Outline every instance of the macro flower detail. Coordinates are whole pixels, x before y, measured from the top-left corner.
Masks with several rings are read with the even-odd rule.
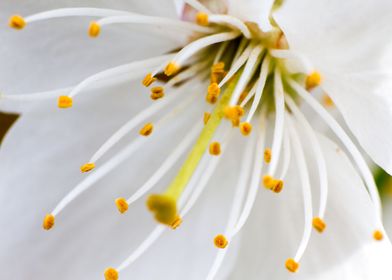
[[[71,87],[27,94],[2,93],[1,100],[8,106],[33,103],[54,110],[53,126],[37,134],[37,139],[55,131],[73,131],[62,149],[71,149],[70,143],[79,146],[77,139],[86,138],[85,146],[75,158],[94,151],[72,170],[63,171],[73,167],[50,165],[50,158],[59,156],[55,149],[41,161],[49,163],[44,170],[61,169],[60,184],[72,185],[62,189],[62,199],[41,202],[42,211],[46,211],[42,224],[46,238],[66,232],[71,243],[74,233],[65,227],[78,231],[93,220],[97,224],[104,221],[109,225],[104,238],[97,241],[106,253],[96,255],[101,265],[105,260],[107,269],[89,264],[90,277],[103,276],[105,280],[134,279],[283,279],[289,275],[303,279],[320,279],[328,268],[338,267],[364,248],[381,248],[391,255],[390,243],[382,224],[380,197],[371,172],[361,152],[362,147],[379,165],[391,172],[392,150],[385,145],[392,134],[390,98],[386,92],[392,88],[391,80],[392,51],[387,48],[391,43],[387,35],[391,30],[390,15],[385,11],[392,7],[389,3],[375,7],[370,0],[363,0],[362,7],[352,13],[355,2],[291,0],[207,1],[168,1],[178,17],[147,15],[131,10],[77,7],[53,9],[25,16],[10,16],[9,25],[21,36],[35,25],[47,25],[58,20],[70,21],[82,19],[84,36],[90,40],[88,44],[100,44],[117,29],[136,26],[143,35],[157,31],[164,40],[176,42],[169,47],[159,45],[157,55],[146,52],[147,57],[97,72]],[[112,89],[122,84],[124,79],[135,81],[129,103]],[[336,105],[361,148],[327,109]],[[51,116],[35,108],[28,108],[22,121],[38,112],[37,122],[50,122]],[[94,124],[76,132],[64,122],[54,123],[74,115],[73,125]],[[322,121],[334,135],[333,140],[322,134],[315,123],[316,119]],[[91,198],[102,181],[112,195]],[[365,15],[380,16],[365,29],[362,20]],[[23,182],[21,176],[11,172],[7,182]],[[382,33],[383,45],[371,37],[376,30]],[[147,48],[148,43],[141,40],[133,43],[136,48]],[[125,178],[126,188],[116,189],[116,181]],[[89,207],[92,202],[105,214],[97,215]],[[24,131],[15,127],[3,147],[12,142],[13,131]],[[85,240],[97,238],[85,231]],[[384,254],[374,261],[382,266]],[[56,254],[52,254],[49,261],[56,264]],[[113,239],[113,246],[104,245],[107,240]],[[41,279],[52,279],[44,274],[39,272]],[[110,205],[102,202],[114,196]],[[55,145],[57,149],[65,139],[60,139]],[[102,106],[107,114],[102,116],[99,110]],[[94,264],[95,253],[87,261]],[[386,137],[374,137],[383,131]],[[363,29],[364,35],[352,34]],[[351,270],[362,271],[355,264]],[[122,110],[109,108],[120,105]],[[96,234],[103,230],[98,225]]]

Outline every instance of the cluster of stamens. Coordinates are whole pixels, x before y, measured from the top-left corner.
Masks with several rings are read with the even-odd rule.
[[[282,35],[276,36],[276,32],[270,35],[271,41],[266,33],[264,38],[253,37],[244,23],[234,26],[220,23],[225,19],[202,12],[198,12],[195,21],[199,26],[210,28],[215,32],[208,34],[204,34],[177,53],[170,54],[171,58],[164,68],[158,68],[146,74],[141,83],[147,88],[157,82],[161,84],[150,89],[150,98],[158,103],[170,97],[170,89],[166,95],[163,81],[157,77],[165,74],[166,83],[171,85],[169,88],[174,90],[177,83],[186,82],[201,69],[208,83],[205,96],[206,106],[213,109],[205,111],[202,119],[204,126],[197,141],[176,178],[163,194],[151,194],[147,200],[147,206],[157,221],[173,229],[181,225],[183,218],[182,211],[185,207],[177,205],[199,164],[203,155],[207,150],[212,157],[220,156],[224,151],[223,139],[214,139],[215,133],[223,120],[230,121],[232,128],[238,128],[242,136],[250,136],[253,132],[264,141],[265,128],[260,128],[259,120],[253,120],[256,114],[263,124],[266,124],[268,114],[276,114],[274,138],[271,148],[266,148],[257,156],[269,169],[257,178],[256,182],[276,194],[283,192],[285,171],[278,175],[276,171],[283,139],[283,122],[289,113],[285,106],[289,107],[295,116],[296,105],[291,103],[292,98],[285,90],[281,79],[285,79],[286,84],[297,85],[304,91],[316,88],[322,83],[322,76],[316,71],[304,74],[301,80],[296,79],[284,68],[284,61],[271,55],[271,46],[282,46]],[[229,238],[234,238],[235,234],[241,229],[249,214],[244,210],[241,215],[233,218],[239,222],[228,230],[228,235],[219,234],[214,239],[214,243],[217,248],[224,249],[229,247]],[[55,223],[55,216],[79,193],[87,189],[84,187],[67,198],[50,214],[45,217],[43,224],[45,230],[51,229]],[[97,159],[118,140],[117,136],[106,143],[89,162],[80,167],[81,172],[86,173],[95,169]],[[58,98],[58,108],[70,108],[73,104],[73,97],[89,83],[88,79],[73,90],[73,94],[63,95]],[[133,202],[146,192],[144,190],[128,199],[122,198],[116,199],[115,204],[121,214],[126,213]],[[325,209],[321,209],[317,216],[310,219],[310,226],[320,233],[325,232],[326,224],[323,218]],[[92,21],[88,30],[89,37],[97,38],[102,32],[103,21]],[[287,260],[285,266],[291,272],[297,272],[303,252],[299,252],[296,257]],[[147,122],[138,128],[140,136],[149,137],[156,127],[151,122]],[[10,21],[10,26],[16,29],[23,29],[28,21],[20,16],[13,16]],[[119,276],[119,269],[109,268],[104,272],[106,280],[116,280]],[[310,234],[307,223],[302,243],[308,243]],[[376,231],[372,234],[375,240],[383,240],[382,231]],[[304,206],[310,215],[313,211],[306,204],[312,202],[307,201]],[[326,193],[322,191],[321,201],[326,201]],[[310,192],[304,187],[304,197]],[[217,263],[212,270],[216,269],[221,264]],[[128,126],[133,128],[135,126],[132,122]],[[290,137],[295,137],[295,133],[291,133]],[[132,14],[128,19],[121,20],[132,20]],[[258,124],[254,129],[252,124]]]

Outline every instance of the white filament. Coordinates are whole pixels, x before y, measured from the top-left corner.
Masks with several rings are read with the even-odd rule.
[[[179,64],[177,65],[182,65],[184,61],[185,61],[190,57],[202,49],[211,45],[222,42],[232,40],[238,37],[239,33],[235,31],[230,31],[232,32],[225,32],[212,35],[204,37],[193,42],[189,44],[185,47],[179,52],[177,54],[173,60],[173,62]]]
[[[315,133],[303,114],[299,109],[291,97],[287,96],[286,99],[286,103],[290,109],[293,113],[295,117],[303,127],[308,138],[310,142],[314,157],[316,161],[318,169],[320,184],[320,201],[318,217],[323,219],[325,212],[328,195],[328,182],[327,169],[325,159],[319,142],[317,138]]]
[[[246,122],[250,122],[259,105],[261,101],[262,96],[267,78],[269,70],[270,60],[271,59],[267,56],[264,60],[261,67],[259,80],[258,81],[254,99],[251,107],[248,114]]]
[[[101,19],[96,22],[101,27],[108,25],[117,24],[141,24],[159,26],[171,27],[187,29],[192,31],[204,33],[210,33],[214,31],[214,29],[208,27],[204,27],[190,22],[177,20],[175,19],[161,17],[141,15],[139,14],[133,14],[131,15],[119,15],[107,17]]]
[[[78,16],[82,17],[86,16],[87,17],[103,17],[123,15],[129,15],[133,13],[124,11],[108,9],[92,8],[85,8],[67,8],[51,10],[29,16],[25,18],[26,23],[30,23],[45,20],[57,18],[70,17],[74,17]]]
[[[215,15],[209,15],[208,20],[208,21],[212,23],[223,24],[228,25],[237,29],[243,34],[245,38],[250,39],[251,37],[251,33],[250,31],[244,22],[237,18],[229,15],[213,14]]]
[[[303,196],[304,208],[304,230],[303,235],[301,241],[294,258],[295,262],[299,262],[303,255],[308,245],[311,236],[312,226],[313,211],[312,210],[312,203],[311,188],[309,180],[309,175],[303,150],[301,143],[291,118],[287,115],[287,126],[290,132],[291,139],[292,141],[294,154],[296,159],[300,178]]]
[[[222,80],[219,84],[219,87],[222,88],[225,83],[230,80],[245,63],[248,59],[250,54],[253,49],[254,45],[249,45],[243,52],[235,62],[234,62],[229,71]]]
[[[256,46],[252,51],[250,54],[241,76],[238,81],[232,94],[232,96],[230,102],[230,106],[233,106],[237,104],[240,96],[249,81],[253,75],[256,69],[256,66],[261,59],[261,54],[263,50],[263,46]]]
[[[136,72],[135,78],[143,76],[143,72],[147,69],[156,67],[158,65],[174,56],[170,54],[168,55],[164,55],[147,59],[146,60],[138,61],[108,69],[93,75],[84,80],[80,83],[70,92],[68,96],[73,97],[75,96],[91,84],[97,81],[111,77],[120,75],[128,73]]]
[[[375,184],[373,176],[360,152],[347,134],[343,129],[329,113],[301,86],[293,80],[288,80],[290,86],[304,99],[307,104],[311,106],[313,110],[319,114],[319,115],[341,141],[350,153],[360,172],[365,182],[369,192],[371,198],[375,206],[377,213],[381,220],[381,203],[376,184]]]
[[[286,128],[284,132],[283,147],[283,152],[284,150],[283,158],[283,162],[281,171],[280,176],[277,177],[282,179],[280,180],[284,180],[286,176],[290,164],[291,158],[291,146],[289,137],[289,133]]]
[[[275,117],[275,124],[271,151],[272,157],[269,166],[268,174],[271,176],[274,176],[278,165],[282,143],[284,126],[284,114],[285,110],[283,86],[280,71],[276,68],[274,78],[274,84],[275,112],[276,110]]]
[[[255,144],[254,137],[252,137],[253,143],[248,144],[244,153],[243,156],[241,167],[238,178],[236,189],[234,196],[233,202],[225,232],[226,237],[230,232],[230,231],[235,225],[235,223],[238,219],[243,201],[245,196],[246,191],[250,173],[249,171],[251,168],[252,158]],[[222,264],[225,256],[227,252],[228,248],[224,250],[219,250],[217,254],[206,278],[208,280],[212,280],[215,276]]]

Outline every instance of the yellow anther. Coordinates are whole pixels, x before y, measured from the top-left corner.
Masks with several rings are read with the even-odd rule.
[[[324,232],[324,231],[326,228],[326,224],[323,219],[319,218],[320,217],[315,217],[312,222],[314,228],[320,233]]]
[[[273,177],[269,175],[265,175],[263,178],[263,183],[264,187],[276,193],[280,193],[282,191],[284,184],[283,180],[273,178]]]
[[[382,241],[384,237],[383,233],[379,230],[375,230],[377,231],[374,231],[373,236],[373,238],[377,241]]]
[[[272,156],[272,152],[270,148],[266,148],[264,152],[264,159],[265,163],[270,163],[271,161]]]
[[[164,74],[167,76],[171,76],[175,74],[180,70],[180,66],[174,62],[170,62],[165,68],[164,70]]]
[[[224,110],[224,114],[227,119],[231,120],[233,126],[239,126],[241,117],[244,115],[244,111],[242,107],[238,105],[234,106],[227,106]]]
[[[215,63],[211,68],[211,73],[216,74],[224,74],[225,72],[225,63],[223,62],[217,62],[219,63]]]
[[[58,107],[63,109],[72,107],[73,103],[73,99],[71,97],[67,96],[60,96],[58,99]]]
[[[210,154],[216,156],[220,155],[221,151],[221,146],[219,142],[214,142],[210,144],[209,151]]]
[[[207,124],[210,118],[211,114],[207,112],[205,112],[203,117],[203,121],[205,125]]]
[[[146,87],[148,87],[158,79],[156,78],[151,74],[153,73],[148,73],[144,78],[142,82],[142,84]]]
[[[224,235],[221,234],[217,235],[214,239],[214,243],[217,248],[222,249],[226,248],[228,244],[228,240],[227,239]]]
[[[179,216],[177,216],[173,223],[170,225],[173,230],[177,229],[182,223],[182,218]]]
[[[175,199],[167,195],[152,194],[148,197],[147,202],[147,206],[149,210],[153,213],[156,220],[161,223],[171,226],[176,220],[178,216],[176,201]]]
[[[95,168],[95,163],[87,163],[83,165],[80,168],[81,172],[85,173],[90,171]]]
[[[117,270],[113,268],[110,267],[106,269],[104,273],[105,280],[118,280],[119,276],[119,274]]]
[[[164,88],[160,86],[156,87],[153,87],[151,90],[151,94],[150,96],[152,100],[157,100],[163,97],[164,97]]]
[[[215,104],[217,101],[219,97],[221,89],[217,83],[211,83],[208,88],[208,91],[206,97],[206,101],[212,104]]]
[[[207,26],[209,23],[209,21],[208,14],[207,14],[203,12],[199,12],[198,14],[197,12],[196,19],[196,23],[203,26]]]
[[[140,135],[145,136],[149,136],[153,131],[153,124],[151,123],[146,123],[148,124],[144,124],[146,125],[139,131]]]
[[[251,133],[252,129],[252,125],[251,124],[247,122],[244,122],[240,124],[240,129],[241,133],[245,136],[247,136]]]
[[[126,200],[127,199],[121,198],[117,198],[115,201],[115,203],[119,212],[122,214],[123,214],[127,211],[129,206]]]
[[[15,15],[11,17],[9,21],[9,26],[15,29],[21,30],[22,29],[26,26],[26,22],[24,18],[22,16],[18,15]]]
[[[299,263],[297,263],[294,259],[290,258],[286,261],[285,265],[287,269],[288,270],[293,273],[297,272],[299,268]]]
[[[94,38],[99,36],[99,35],[101,31],[101,27],[97,22],[93,21],[92,23],[91,21],[88,32],[89,36]]]
[[[326,94],[324,94],[323,97],[323,104],[327,107],[333,107],[334,105],[334,103],[332,99]]]
[[[53,227],[55,223],[55,219],[54,215],[50,214],[49,214],[47,215],[46,215],[43,221],[43,229],[48,230],[49,230]]]
[[[309,90],[310,90],[320,85],[322,81],[322,78],[320,73],[315,71],[308,75],[306,79],[306,89]]]

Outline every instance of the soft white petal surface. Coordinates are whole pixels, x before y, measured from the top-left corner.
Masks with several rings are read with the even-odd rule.
[[[242,20],[248,22],[253,22],[257,24],[262,31],[267,32],[271,30],[272,28],[271,24],[269,20],[270,15],[274,0],[249,0],[245,1],[241,0],[228,0],[228,13],[233,16],[237,17]]]
[[[288,0],[275,15],[276,20],[285,33],[291,49],[301,53],[309,59],[315,68],[323,74],[324,79],[323,86],[342,113],[346,122],[357,138],[359,142],[376,163],[380,165],[390,173],[392,172],[392,148],[389,141],[392,137],[392,98],[390,93],[392,89],[392,40],[390,35],[392,31],[392,18],[390,14],[392,7],[392,2],[385,0],[375,2],[371,0],[365,0],[360,2],[353,0],[349,1],[329,0],[316,1],[302,0],[298,1]]]

